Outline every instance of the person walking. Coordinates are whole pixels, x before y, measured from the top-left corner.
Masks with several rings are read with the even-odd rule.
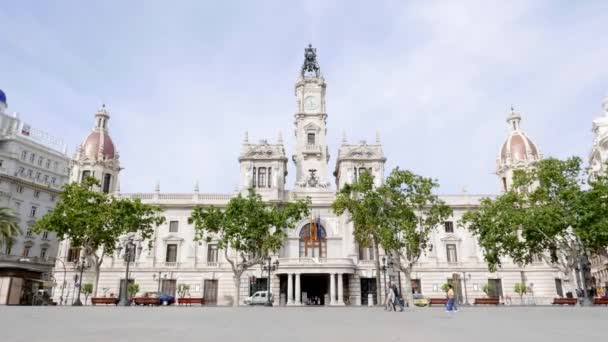
[[[456,304],[455,299],[455,295],[453,287],[451,284],[448,284],[447,298],[448,300],[446,306],[446,312],[457,312]]]
[[[394,303],[395,299],[395,294],[392,288],[390,282],[386,287],[385,306],[385,310],[388,311],[396,311]]]
[[[394,303],[395,303],[399,306],[400,310],[400,312],[403,312],[404,310],[404,305],[402,296],[399,293],[399,291],[396,284],[393,284],[392,286],[392,290],[394,293],[395,299]]]

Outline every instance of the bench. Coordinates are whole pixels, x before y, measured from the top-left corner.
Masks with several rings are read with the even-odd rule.
[[[554,298],[552,305],[570,305],[572,306],[576,305],[578,301],[577,298]]]
[[[181,305],[188,305],[197,304],[204,305],[205,303],[204,298],[199,298],[190,297],[186,298],[178,298],[178,304]]]
[[[137,305],[160,305],[160,300],[159,298],[149,297],[135,297],[137,298],[133,298],[133,302]]]
[[[446,305],[448,300],[447,298],[430,298],[429,301],[429,306],[436,305]]]
[[[499,305],[499,298],[497,297],[490,297],[488,298],[475,298],[474,301],[474,305]]]
[[[118,298],[108,297],[97,297],[95,298],[91,298],[91,301],[92,305],[102,304],[107,305],[117,305],[119,301],[119,299]]]
[[[593,304],[596,305],[608,305],[608,297],[603,297],[599,298],[593,298]]]

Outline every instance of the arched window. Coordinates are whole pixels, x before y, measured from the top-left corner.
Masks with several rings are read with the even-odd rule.
[[[324,228],[319,224],[312,224],[308,223],[301,229],[300,234],[299,253],[300,257],[314,257],[327,258],[327,245],[326,232]]]

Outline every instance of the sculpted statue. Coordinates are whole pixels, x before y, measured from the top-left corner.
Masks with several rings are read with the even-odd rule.
[[[301,74],[303,78],[307,72],[315,72],[316,77],[320,77],[320,68],[316,59],[316,49],[312,47],[311,43],[305,50],[305,58],[304,63],[302,67]]]

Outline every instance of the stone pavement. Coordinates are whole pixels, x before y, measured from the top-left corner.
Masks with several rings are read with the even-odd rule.
[[[415,308],[402,313],[385,312],[380,308],[285,308],[245,307],[236,309],[216,307],[129,307],[0,307],[0,342],[26,341],[31,342],[43,342],[152,341],[177,342],[200,341],[357,341],[375,342],[396,341],[488,342],[561,341],[601,341],[607,338],[608,307],[581,308],[577,307],[489,307],[461,308],[458,313],[447,313],[441,308]]]

